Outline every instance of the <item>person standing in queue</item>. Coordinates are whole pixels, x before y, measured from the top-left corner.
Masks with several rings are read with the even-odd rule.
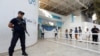
[[[91,33],[87,27],[85,34],[86,36],[86,40],[89,41],[90,41],[90,37]]]
[[[82,30],[80,26],[79,28],[79,36],[83,35],[82,34]]]
[[[25,40],[25,31],[27,31],[26,28],[26,23],[24,19],[23,20],[24,12],[20,11],[19,10],[18,15],[17,17],[12,19],[8,25],[9,28],[12,28],[12,33],[13,31],[12,35],[11,46],[10,44],[9,51],[9,56],[13,56],[14,49],[18,40],[19,38],[21,43],[22,55],[24,56],[28,56],[27,52],[26,54]]]
[[[81,43],[82,40],[82,29],[79,25],[78,36]]]
[[[44,29],[43,27],[41,34],[41,39],[44,39],[44,33],[45,35],[44,30]]]
[[[75,39],[78,40],[78,30],[76,26],[75,31]]]
[[[72,32],[73,30],[71,28],[69,33],[70,39],[72,39]]]
[[[68,40],[68,29],[66,29],[65,32],[66,37]]]
[[[98,36],[99,30],[95,25],[93,29],[92,27],[92,30],[91,30],[93,34],[92,33],[92,38],[93,42],[98,42]],[[93,43],[92,42],[92,44],[93,44]]]
[[[58,37],[58,30],[56,28],[54,32],[55,32],[55,39],[59,38]]]

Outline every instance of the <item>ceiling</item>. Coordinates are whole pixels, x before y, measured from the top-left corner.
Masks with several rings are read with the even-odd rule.
[[[92,2],[93,4],[93,0],[40,0],[39,2],[40,4],[40,8],[53,12],[58,14],[66,16],[67,15],[77,10],[81,10],[80,9],[83,11],[84,10],[88,9],[88,7]],[[80,8],[84,8],[85,9],[82,9]]]

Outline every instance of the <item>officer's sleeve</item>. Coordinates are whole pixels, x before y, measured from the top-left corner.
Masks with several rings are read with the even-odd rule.
[[[24,22],[25,26],[25,30],[27,30],[26,27],[26,20],[24,20],[25,24]]]
[[[100,31],[98,27],[98,33]]]
[[[13,24],[15,23],[15,19],[13,19],[9,22]]]

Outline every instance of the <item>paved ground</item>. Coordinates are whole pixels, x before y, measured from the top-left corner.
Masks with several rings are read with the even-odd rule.
[[[37,44],[28,48],[27,47],[27,52],[29,55],[30,56],[100,56],[100,54],[93,52],[80,49],[69,46],[64,44],[59,44],[62,43],[64,43],[72,45],[76,45],[84,48],[86,45],[86,43],[72,41],[64,40],[59,39],[61,40],[56,40],[56,41],[53,39],[46,39],[44,40],[39,40]],[[15,52],[14,55],[15,56],[22,56],[21,53],[21,51],[19,50]],[[91,45],[90,43],[90,46],[93,50],[93,47],[96,47],[97,49],[97,45]],[[4,54],[0,54],[0,56],[8,56],[8,54],[6,53]],[[60,43],[56,43],[59,42],[60,42]],[[95,48],[94,50],[96,50]]]

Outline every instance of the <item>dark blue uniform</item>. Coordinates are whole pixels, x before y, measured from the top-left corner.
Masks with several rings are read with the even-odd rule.
[[[10,22],[11,23],[14,25],[13,30],[12,28],[13,33],[12,34],[13,36],[12,37],[11,44],[9,48],[9,55],[12,56],[12,55],[14,51],[14,49],[19,38],[20,40],[22,49],[22,53],[25,53],[25,34],[26,28],[26,24],[25,20],[22,19],[17,17],[17,18],[12,19]]]

